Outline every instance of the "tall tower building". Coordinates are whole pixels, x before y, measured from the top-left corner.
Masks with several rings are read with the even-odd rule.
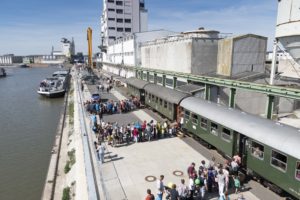
[[[102,46],[106,47],[119,38],[122,38],[129,34],[139,32],[143,32],[148,30],[148,13],[145,8],[145,4],[144,0],[103,0],[103,10],[101,20],[101,32]]]

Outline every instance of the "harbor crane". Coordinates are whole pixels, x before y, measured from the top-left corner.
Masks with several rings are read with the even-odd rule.
[[[88,67],[91,69],[93,67],[92,58],[92,29],[89,27],[88,26],[87,33],[88,49]]]

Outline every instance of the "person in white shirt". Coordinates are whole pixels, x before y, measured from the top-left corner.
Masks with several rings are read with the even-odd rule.
[[[183,179],[181,179],[181,183],[178,187],[178,192],[180,199],[186,199],[188,197],[189,189],[187,185],[185,185],[185,180]]]
[[[104,160],[105,148],[103,144],[103,142],[101,145],[101,142],[97,149],[98,155],[99,158],[101,163],[104,163]]]
[[[163,199],[164,187],[163,181],[164,177],[164,175],[160,175],[160,179],[158,180],[157,181],[157,187],[158,191],[157,192],[157,196],[156,200],[161,200]]]

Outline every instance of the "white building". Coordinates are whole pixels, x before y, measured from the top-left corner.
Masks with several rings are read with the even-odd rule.
[[[149,42],[145,43],[141,46],[141,55],[142,67],[156,69],[160,69],[177,72],[181,72],[195,74],[204,74],[215,73],[217,66],[218,42],[219,38],[218,36],[219,32],[212,30],[204,30],[202,27],[198,30],[185,32],[179,35],[175,35]]]
[[[116,39],[124,37],[132,33],[141,32],[147,31],[148,24],[147,19],[148,21],[148,14],[146,8],[145,10],[145,5],[144,0],[103,0],[103,10],[101,20],[101,31],[102,45],[106,47],[115,41]]]
[[[74,40],[72,37],[72,41],[67,40],[66,38],[62,38],[61,42],[62,44],[62,51],[63,55],[64,55],[68,58],[69,58],[73,55],[75,55],[75,45]]]
[[[0,65],[10,65],[20,63],[22,63],[23,59],[23,57],[21,56],[16,56],[13,54],[8,54],[0,56]]]
[[[164,30],[155,30],[153,31],[149,31],[137,33],[134,33],[124,38],[120,39],[117,40],[110,45],[109,45],[107,49],[107,53],[103,59],[105,63],[106,62],[117,64],[122,64],[130,66],[140,66],[141,64],[141,57],[140,46],[145,42],[155,40],[155,39],[165,37],[170,35],[175,34],[175,32]]]

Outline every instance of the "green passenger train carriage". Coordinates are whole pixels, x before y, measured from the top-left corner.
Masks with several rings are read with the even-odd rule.
[[[128,91],[130,94],[131,95],[138,97],[142,104],[145,104],[145,92],[144,87],[148,84],[152,84],[146,81],[142,80],[132,77],[127,79],[126,80]]]
[[[180,104],[184,111],[184,126],[183,128],[215,147],[231,158],[235,153],[241,156],[243,166],[247,171],[260,177],[265,180],[272,189],[278,191],[283,190],[300,200],[300,131],[296,128],[281,124],[259,117],[226,107],[194,97],[189,97],[182,100]]]
[[[153,84],[149,84],[144,87],[145,91],[145,104],[146,104],[166,117],[171,120],[177,120],[177,114],[180,101],[189,95],[178,91],[161,86]]]

